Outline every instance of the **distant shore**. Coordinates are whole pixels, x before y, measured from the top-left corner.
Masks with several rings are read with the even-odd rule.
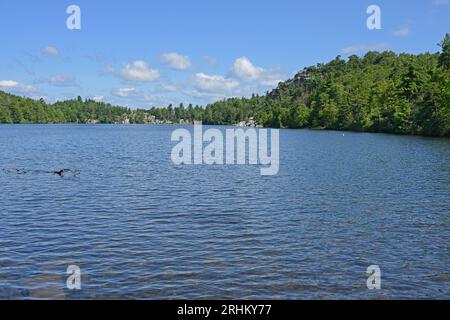
[[[5,126],[25,126],[29,125],[36,126],[52,126],[56,125],[65,126],[87,126],[91,127],[98,126],[144,126],[194,126],[194,123],[131,123],[127,124],[119,123],[51,123],[20,123],[15,124],[7,123],[0,123],[0,127]],[[446,136],[441,137],[437,136],[431,136],[415,134],[381,132],[342,130],[337,130],[327,129],[322,127],[310,128],[300,128],[296,129],[290,128],[276,128],[257,126],[252,128],[262,129],[270,129],[293,130],[315,131],[328,132],[333,132],[345,134],[346,133],[355,133],[380,134],[398,136],[406,136],[427,138],[440,139],[449,139],[450,137]],[[226,127],[247,128],[251,128],[250,126],[242,126],[238,124],[201,124],[207,126]]]

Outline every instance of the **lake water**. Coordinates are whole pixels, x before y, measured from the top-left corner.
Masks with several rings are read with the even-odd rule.
[[[157,299],[205,298],[260,299],[348,299],[427,298],[450,299],[450,269],[450,140],[378,134],[280,130],[280,170],[277,176],[261,176],[258,166],[174,166],[169,155],[174,144],[170,139],[174,126],[5,125],[0,128],[0,298],[124,298]],[[81,267],[81,291],[71,291],[66,288],[66,269],[70,264]],[[382,290],[368,290],[366,268],[377,264],[381,270]],[[81,171],[78,176],[66,175],[62,177],[45,171],[72,167]],[[25,169],[25,175],[13,169]]]

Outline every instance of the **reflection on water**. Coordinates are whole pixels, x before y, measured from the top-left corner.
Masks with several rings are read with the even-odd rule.
[[[449,225],[450,140],[444,139],[349,133],[281,130],[280,135],[280,173],[273,177],[261,177],[258,166],[174,166],[170,160],[172,126],[0,126],[0,169],[16,168],[30,171],[24,174],[1,170],[0,178],[0,298],[36,299],[119,298],[200,298],[284,298],[289,299],[312,298],[450,298]],[[74,264],[82,268],[82,291],[69,291],[66,287],[67,267]],[[367,266],[380,265],[382,276],[382,291],[369,291],[366,286]],[[78,169],[81,174],[60,176],[46,172],[64,168]]]

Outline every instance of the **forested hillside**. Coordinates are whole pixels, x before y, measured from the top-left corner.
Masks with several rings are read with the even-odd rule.
[[[151,123],[157,121],[172,122],[201,120],[206,124],[234,124],[254,118],[257,123],[267,127],[283,128],[312,128],[425,135],[432,136],[450,136],[450,37],[448,33],[440,45],[441,53],[426,53],[417,55],[407,54],[398,55],[393,52],[370,52],[361,57],[354,55],[345,60],[339,56],[331,62],[306,68],[287,81],[280,83],[278,87],[264,96],[255,95],[250,98],[233,98],[211,104],[203,108],[199,106],[185,106],[132,110],[80,98],[48,105],[42,100],[37,101],[0,92],[0,123],[85,123],[89,122],[112,123]]]
[[[230,99],[213,104],[207,107],[203,118],[204,122],[223,124],[236,122],[254,116],[258,123],[271,127],[305,128],[305,127],[342,130],[416,134],[436,136],[450,136],[450,36],[446,35],[445,39],[440,45],[442,49],[441,53],[433,54],[427,53],[418,55],[370,52],[361,58],[355,55],[345,61],[339,57],[328,63],[306,68],[292,79],[279,84],[278,88],[263,97],[255,96],[250,99]]]
[[[131,112],[128,108],[114,107],[108,104],[100,103],[90,100],[83,101],[81,98],[59,102],[55,104],[46,104],[44,100],[35,100],[0,92],[0,123],[84,123],[95,120],[104,123],[113,123],[119,120]]]

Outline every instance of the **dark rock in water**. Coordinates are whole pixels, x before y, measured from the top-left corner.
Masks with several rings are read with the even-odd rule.
[[[64,173],[69,171],[69,169],[62,169],[58,171],[53,171],[53,173],[58,175],[62,176]]]
[[[6,173],[7,173],[23,175],[29,173],[49,173],[58,175],[62,177],[67,173],[72,173],[73,176],[77,176],[81,172],[79,170],[71,169],[64,169],[48,171],[40,170],[32,170],[28,171],[23,169],[12,168],[8,168],[10,169],[4,169],[0,170]]]
[[[60,177],[64,176],[65,173],[71,173],[75,176],[79,174],[80,172],[78,170],[68,169],[60,169],[62,170],[58,170],[50,171],[50,173],[53,173],[60,176]]]

